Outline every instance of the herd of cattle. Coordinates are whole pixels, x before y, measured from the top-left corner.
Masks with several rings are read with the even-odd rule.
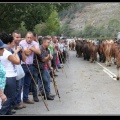
[[[106,66],[111,66],[111,64],[115,64],[117,69],[117,75],[116,79],[119,80],[120,76],[119,76],[120,60],[120,43],[117,42],[113,40],[99,40],[98,43],[100,44],[94,44],[96,43],[92,41],[94,40],[88,40],[90,41],[82,39],[76,39],[78,40],[74,40],[70,42],[69,43],[69,50],[75,50],[76,52],[76,57],[83,57],[85,61],[86,60],[92,62],[90,63],[94,62],[94,64],[97,60],[97,55],[99,59],[99,62],[102,62],[106,64]]]

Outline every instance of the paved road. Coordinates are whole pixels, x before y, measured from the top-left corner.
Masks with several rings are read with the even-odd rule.
[[[59,100],[58,96],[55,97],[54,101],[50,101],[50,100],[47,101],[50,111],[47,110],[40,96],[39,95],[40,102],[31,105],[27,104],[25,105],[28,107],[20,110],[17,110],[16,115],[107,115],[105,114],[110,115],[110,114],[115,115],[120,114],[120,81],[114,80],[112,77],[112,75],[116,74],[116,69],[114,64],[110,67],[105,67],[105,64],[97,63],[91,63],[88,61],[84,61],[83,58],[76,58],[76,54],[75,51],[70,51],[70,58],[69,63],[65,64],[64,68],[65,72],[62,72],[61,68],[58,73],[58,77],[56,77],[58,84],[61,102]],[[54,88],[52,82],[51,85],[52,93],[55,93]],[[67,79],[65,73],[66,71],[67,77]],[[29,97],[32,99],[32,96]]]

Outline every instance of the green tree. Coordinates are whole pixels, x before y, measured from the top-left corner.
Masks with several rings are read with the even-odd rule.
[[[64,23],[60,28],[61,33],[64,33],[64,36],[71,36],[71,34],[73,31],[72,27],[71,29],[70,26],[68,24]]]
[[[60,26],[60,21],[58,17],[58,11],[57,13],[56,8],[55,10],[53,6],[53,9],[51,13],[46,21],[46,30],[47,34],[52,35],[52,36],[57,34],[59,30]]]
[[[40,36],[46,36],[47,34],[47,30],[46,32],[47,26],[46,28],[46,23],[40,23],[42,24],[37,24],[35,27],[34,31]]]
[[[111,36],[112,37],[116,35],[119,30],[120,32],[120,22],[116,19],[111,19],[108,24],[107,30],[108,32],[107,31],[107,36]]]
[[[18,29],[20,31],[21,35],[21,37],[23,37],[24,38],[27,32],[27,30],[24,25],[25,23],[23,21]]]
[[[85,37],[92,37],[92,32],[94,28],[92,28],[94,27],[89,24],[87,24],[84,29],[83,28],[82,35]]]
[[[22,17],[26,8],[25,5],[27,4],[18,3],[20,4],[14,3],[0,3],[0,32],[3,31],[9,32],[9,33],[13,31],[13,30],[18,28],[21,24]]]
[[[66,9],[70,6],[76,3],[53,3],[54,7],[55,6],[58,13],[65,9]]]
[[[45,22],[51,12],[52,5],[49,3],[33,3],[29,4],[29,5],[26,11],[26,15],[24,17],[25,26],[27,30],[33,31],[35,26],[36,25],[40,23]]]

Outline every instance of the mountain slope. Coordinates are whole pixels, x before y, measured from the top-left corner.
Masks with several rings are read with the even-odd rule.
[[[99,3],[88,4],[83,8],[81,12],[79,12],[79,10],[70,14],[74,16],[72,19],[69,17],[65,17],[65,18],[61,20],[61,25],[66,24],[67,21],[69,21],[69,24],[68,25],[74,30],[83,30],[84,28],[87,24],[91,24],[93,26],[100,26],[102,25],[107,26],[108,22],[112,19],[116,19],[120,21],[120,3],[114,2],[115,3],[106,2],[108,3],[104,2],[102,3],[103,2]],[[69,12],[69,8],[67,11]]]

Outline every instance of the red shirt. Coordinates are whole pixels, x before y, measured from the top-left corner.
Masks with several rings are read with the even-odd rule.
[[[44,66],[44,70],[47,70],[48,69],[48,65],[46,63]]]

